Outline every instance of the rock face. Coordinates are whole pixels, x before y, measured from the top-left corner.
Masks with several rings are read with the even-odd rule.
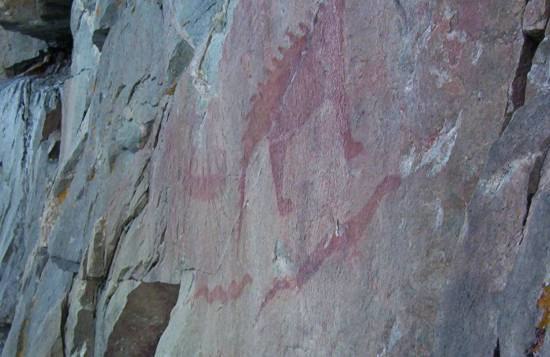
[[[475,1],[279,0],[73,0],[69,14],[69,1],[0,1],[0,21],[6,28],[44,39],[51,46],[63,45],[69,24],[73,39],[71,68],[57,69],[64,63],[44,60],[37,69],[3,81],[0,87],[0,347],[4,356],[550,356],[550,341],[545,342],[550,316],[550,38],[548,0],[497,0]],[[45,42],[18,44],[18,34],[7,33],[1,55],[14,67],[46,50]]]
[[[0,78],[4,78],[13,76],[24,71],[33,64],[38,57],[40,57],[41,52],[47,50],[47,44],[44,42],[22,34],[14,32],[6,31],[0,27],[0,41],[4,46],[2,51],[0,54]]]

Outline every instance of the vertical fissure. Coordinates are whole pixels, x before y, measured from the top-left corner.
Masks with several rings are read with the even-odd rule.
[[[524,39],[518,63],[516,67],[515,75],[510,88],[509,96],[505,115],[505,119],[500,133],[502,134],[510,122],[515,112],[516,111],[525,104],[528,75],[531,69],[534,57],[539,45],[544,37],[544,34],[534,33],[524,33],[523,35]]]
[[[527,202],[526,212],[525,213],[522,224],[525,228],[529,214],[533,198],[538,190],[541,177],[543,164],[546,158],[548,153],[548,149],[546,149],[543,155],[538,158],[537,159],[532,169],[530,174],[528,183]]]
[[[546,18],[544,26],[533,26],[525,23],[526,19],[526,12],[528,10],[531,0],[525,0],[522,16],[521,27],[523,42],[518,63],[516,67],[515,74],[509,89],[509,94],[505,112],[505,119],[501,130],[501,134],[505,130],[512,118],[514,113],[525,104],[526,98],[526,91],[528,79],[528,75],[532,67],[534,57],[540,44],[545,36],[545,30],[548,24],[548,16],[550,12],[550,3],[547,4],[542,15]]]

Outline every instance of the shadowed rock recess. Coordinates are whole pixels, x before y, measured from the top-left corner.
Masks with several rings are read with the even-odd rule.
[[[0,0],[0,207],[0,352],[2,357],[105,356],[550,356],[550,105],[550,0]]]
[[[38,38],[45,40],[53,41],[66,42],[70,40],[70,13],[72,0],[0,0],[0,24],[4,29],[15,31]]]

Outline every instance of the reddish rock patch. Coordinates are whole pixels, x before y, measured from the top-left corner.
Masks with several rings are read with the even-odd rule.
[[[208,150],[204,150],[199,153],[197,148],[193,147],[191,157],[187,166],[185,175],[183,179],[185,188],[190,197],[202,201],[211,201],[220,194],[225,186],[226,170],[226,155],[225,151],[220,149]]]
[[[337,253],[346,253],[360,241],[365,231],[372,219],[383,197],[389,193],[396,191],[402,182],[400,176],[387,176],[383,180],[377,187],[367,202],[359,212],[348,220],[343,226],[343,232],[340,234],[335,233],[328,241],[322,241],[318,243],[314,250],[310,253],[299,267],[295,277],[289,277],[274,279],[272,286],[265,296],[260,307],[260,312],[276,297],[279,292],[296,288],[300,289],[316,274],[327,259]]]
[[[192,95],[193,91],[182,84],[181,92],[176,94],[180,99],[169,115],[167,134],[167,146],[166,150],[169,156],[165,163],[168,172],[177,173],[177,177],[171,177],[173,186],[182,185],[184,194],[194,200],[206,202],[216,199],[224,190],[226,186],[227,170],[227,152],[222,139],[221,128],[219,120],[220,113],[217,101],[213,99],[205,113],[197,112],[197,106]]]
[[[286,152],[292,138],[311,118],[314,113],[324,102],[330,101],[336,110],[336,114],[328,120],[336,120],[346,161],[350,160],[364,150],[361,143],[353,140],[349,123],[348,105],[345,90],[345,82],[343,46],[343,17],[344,0],[333,0],[323,4],[320,8],[312,30],[304,24],[300,25],[301,34],[288,33],[291,44],[288,48],[280,48],[281,59],[274,58],[271,68],[267,73],[266,80],[259,84],[258,94],[251,98],[252,108],[246,117],[247,125],[244,131],[242,140],[243,152],[239,185],[240,195],[240,212],[237,235],[240,240],[246,187],[246,175],[252,154],[261,140],[267,138],[269,142],[269,153],[279,213],[284,217],[294,209],[292,200],[283,196],[284,166]]]
[[[204,284],[198,287],[194,295],[194,299],[197,300],[204,299],[209,305],[217,301],[223,304],[238,299],[242,294],[246,286],[252,283],[252,278],[247,272],[240,281],[232,280],[229,285],[225,288],[221,285],[217,285],[213,288],[209,289],[207,284]]]

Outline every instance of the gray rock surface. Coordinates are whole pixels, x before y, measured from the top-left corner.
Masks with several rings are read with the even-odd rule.
[[[0,0],[0,25],[45,41],[0,32],[7,44],[0,52],[3,69],[22,65],[47,46],[71,50],[71,62],[41,61],[35,69],[0,83],[0,347],[4,356],[547,356],[549,352],[550,294],[550,39],[548,0],[501,0],[473,1],[281,0],[72,0],[42,0],[17,2]]]
[[[17,327],[27,323],[22,313],[33,298],[35,290],[50,284],[55,293],[63,294],[63,290],[55,292],[55,287],[64,282],[39,278],[47,265],[52,273],[55,268],[49,263],[46,251],[40,239],[40,219],[46,204],[46,199],[57,171],[60,131],[53,126],[47,132],[43,131],[53,119],[58,108],[62,82],[60,78],[37,79],[22,78],[3,82],[0,97],[1,118],[1,162],[0,175],[2,184],[0,188],[1,225],[0,258],[0,275],[2,283],[0,287],[0,320],[3,326],[11,326],[10,337],[17,331]],[[35,309],[50,309],[50,303],[35,304]],[[20,347],[7,345],[6,350],[15,350]],[[56,317],[52,315],[47,317],[60,320],[61,316]],[[46,311],[36,313],[46,316]]]
[[[0,55],[0,78],[4,79],[9,76],[12,76],[24,71],[28,65],[33,63],[40,56],[41,52],[47,50],[47,44],[44,42],[16,32],[7,31],[0,27],[0,43],[4,47]]]

